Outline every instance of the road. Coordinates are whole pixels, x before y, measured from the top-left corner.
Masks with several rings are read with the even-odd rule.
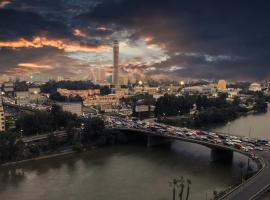
[[[251,179],[235,190],[230,194],[220,199],[225,200],[252,200],[256,199],[264,192],[266,192],[262,189],[269,188],[270,184],[270,153],[268,149],[267,150],[259,153],[258,154],[263,160],[265,164],[265,165],[261,172],[253,177]]]

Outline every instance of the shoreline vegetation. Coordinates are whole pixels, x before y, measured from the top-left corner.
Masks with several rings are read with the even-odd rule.
[[[164,95],[164,97],[159,98],[156,104],[155,116],[156,116],[158,122],[170,125],[182,127],[197,128],[204,129],[212,126],[225,124],[242,116],[245,116],[251,114],[263,113],[267,112],[268,106],[268,97],[267,97],[260,93],[253,93],[253,96],[243,102],[240,98],[236,97],[231,101],[227,101],[227,94],[220,94],[220,96],[216,98],[210,98],[206,96],[182,96],[178,97],[171,95]]]
[[[81,152],[85,149],[117,144],[126,144],[128,140],[127,136],[121,132],[108,130],[105,127],[104,121],[100,117],[86,118],[82,118],[67,112],[65,112],[58,106],[53,106],[50,112],[43,112],[39,111],[31,114],[25,114],[19,117],[16,123],[16,127],[13,131],[5,132],[0,134],[0,164],[36,158],[42,156],[55,153],[60,149],[71,148],[76,152]],[[27,141],[29,142],[24,142],[24,138],[43,134],[47,132],[46,137],[43,141],[35,142]],[[56,133],[60,131],[65,132],[64,136]]]

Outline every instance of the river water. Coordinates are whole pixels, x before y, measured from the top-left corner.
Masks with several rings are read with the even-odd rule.
[[[243,156],[235,153],[233,162],[229,164],[211,162],[209,149],[199,145],[176,141],[169,147],[161,147],[149,148],[139,145],[117,146],[98,149],[80,154],[74,154],[53,158],[25,163],[14,166],[4,167],[0,168],[0,200],[58,200],[62,199],[69,200],[165,200],[172,200],[171,189],[168,183],[174,178],[183,177],[192,180],[190,200],[196,200],[209,199],[214,190],[222,190],[238,181],[240,177],[240,170],[237,163],[248,160]],[[260,115],[251,115],[246,117],[242,117],[222,127],[214,128],[219,131],[248,136],[248,133],[251,127],[251,136],[256,137],[269,138],[270,111],[268,113]]]
[[[212,130],[217,131],[225,133],[229,133],[234,135],[238,135],[262,139],[266,139],[270,140],[270,108],[267,113],[251,115],[244,116],[237,119],[223,126],[217,127]]]

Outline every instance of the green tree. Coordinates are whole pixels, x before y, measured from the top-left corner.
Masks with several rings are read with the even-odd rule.
[[[48,144],[50,149],[52,150],[56,150],[58,146],[58,141],[57,137],[53,134],[52,133],[48,135]]]
[[[84,125],[85,127],[83,131],[84,137],[84,141],[87,142],[92,141],[90,140],[95,139],[102,134],[105,128],[105,126],[104,122],[101,118],[97,117],[92,117],[94,118],[88,119],[84,122]]]
[[[189,179],[187,179],[187,189],[186,200],[188,200],[190,195],[190,190],[191,180]]]
[[[185,181],[183,177],[181,177],[179,181],[180,182],[180,186],[179,199],[182,200],[183,199],[183,195],[185,186]]]

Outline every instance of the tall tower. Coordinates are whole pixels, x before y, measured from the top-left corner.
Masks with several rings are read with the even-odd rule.
[[[119,87],[119,81],[118,83],[119,79],[118,81],[119,77],[119,44],[117,40],[114,41],[113,49],[113,53],[114,67],[113,80],[113,84],[116,88]]]

